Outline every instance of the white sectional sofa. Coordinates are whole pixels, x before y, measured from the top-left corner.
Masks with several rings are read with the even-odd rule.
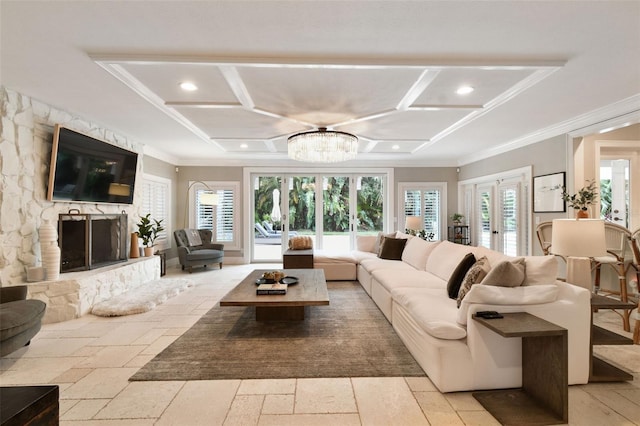
[[[314,267],[324,269],[327,280],[358,280],[390,322],[408,349],[440,391],[445,392],[521,387],[521,338],[504,338],[473,321],[472,316],[476,311],[491,310],[502,312],[528,312],[568,329],[569,384],[587,384],[589,371],[590,307],[590,293],[585,289],[557,280],[557,260],[552,256],[525,256],[525,279],[523,285],[516,287],[491,286],[479,284],[473,285],[458,308],[456,300],[448,297],[447,282],[465,255],[472,253],[478,258],[485,256],[491,266],[516,259],[485,248],[460,245],[449,242],[427,242],[398,232],[396,238],[408,238],[401,260],[380,259],[376,253],[376,236],[359,237],[357,250],[347,254],[314,253]]]

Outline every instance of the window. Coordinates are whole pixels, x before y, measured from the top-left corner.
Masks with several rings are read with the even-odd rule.
[[[238,229],[239,220],[238,216],[239,210],[238,204],[240,183],[236,182],[205,182],[206,186],[199,183],[193,186],[190,205],[195,207],[190,215],[192,227],[199,229],[209,229],[213,231],[213,242],[222,243],[225,245],[225,249],[239,249],[240,245],[240,241]],[[204,194],[216,194],[218,199],[217,205],[209,205],[202,203],[202,198]]]
[[[404,230],[404,224],[407,216],[421,216],[424,229],[428,234],[433,234],[433,240],[440,240],[445,237],[446,215],[446,183],[442,183],[399,183],[399,191],[401,198],[399,204],[402,210],[398,216],[398,230]]]
[[[171,228],[171,220],[169,207],[171,204],[171,181],[168,179],[148,174],[144,174],[140,184],[142,196],[142,206],[141,213],[143,216],[150,213],[152,219],[162,220],[162,225],[165,229],[160,233],[155,243],[158,250],[164,250],[171,247]]]

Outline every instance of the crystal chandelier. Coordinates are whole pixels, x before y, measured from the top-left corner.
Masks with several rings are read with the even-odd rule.
[[[335,131],[328,131],[326,127],[320,127],[318,130],[299,133],[293,135],[288,138],[288,156],[293,160],[318,163],[332,163],[350,160],[356,158],[358,147],[358,138],[351,134],[345,132]]]

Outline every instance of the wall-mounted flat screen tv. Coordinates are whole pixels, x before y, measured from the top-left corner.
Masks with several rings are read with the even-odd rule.
[[[55,125],[47,195],[48,201],[132,204],[133,198],[138,154],[72,130],[60,125]]]

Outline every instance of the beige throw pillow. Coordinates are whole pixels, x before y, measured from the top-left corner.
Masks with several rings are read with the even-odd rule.
[[[481,284],[505,287],[517,287],[523,284],[525,276],[525,258],[519,258],[512,261],[504,261],[499,263],[494,267],[491,270],[481,282]]]
[[[457,297],[457,306],[459,308],[464,297],[470,290],[473,285],[480,283],[489,272],[491,268],[487,257],[483,256],[474,263],[464,276]]]

